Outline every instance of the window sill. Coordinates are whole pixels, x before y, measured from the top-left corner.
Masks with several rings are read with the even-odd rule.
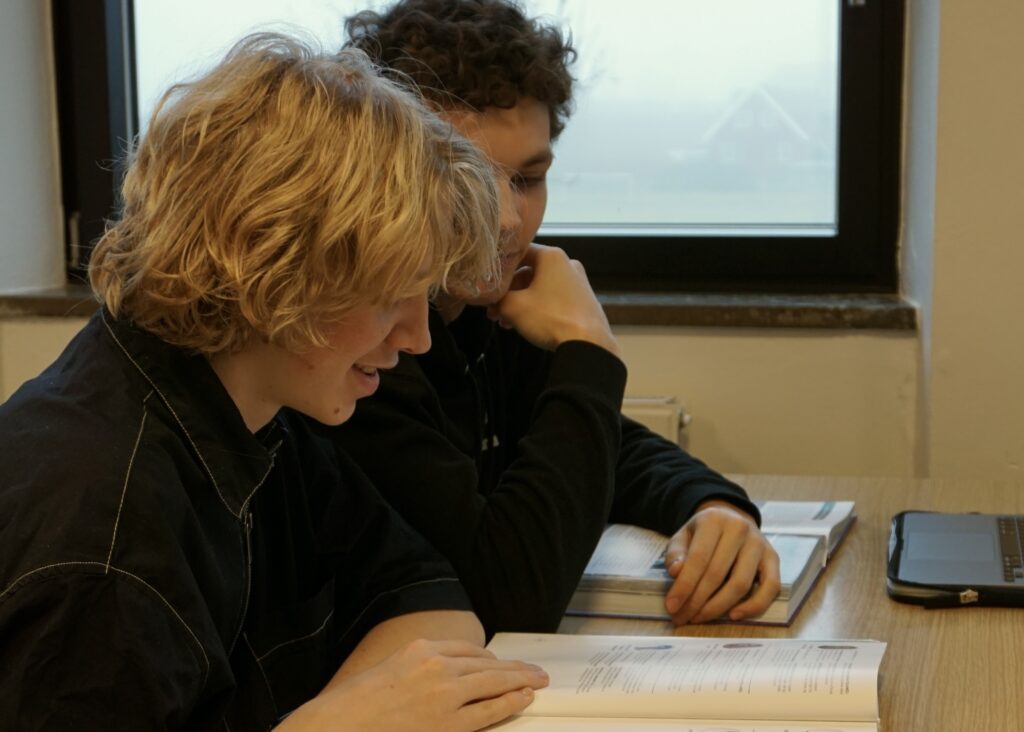
[[[53,317],[88,317],[99,308],[99,304],[94,297],[90,288],[83,284],[70,284],[60,287],[8,294],[0,293],[0,318],[32,316]]]
[[[898,296],[886,295],[791,295],[631,293],[605,292],[598,296],[612,325],[682,326],[691,327],[868,329],[916,331],[917,315],[915,306]],[[99,306],[86,285],[71,284],[63,287],[8,295],[0,294],[0,317],[38,316],[51,317],[89,317]]]
[[[612,325],[680,326],[695,327],[857,329],[915,331],[917,327],[917,311],[913,304],[896,295],[869,294],[819,295],[672,293],[650,293],[602,292],[599,298]]]

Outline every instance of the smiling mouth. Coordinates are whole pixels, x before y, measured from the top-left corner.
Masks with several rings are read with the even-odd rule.
[[[359,363],[355,363],[352,368],[356,369],[368,376],[373,376],[377,375],[379,371],[389,370],[397,366],[400,361],[396,355],[392,361],[383,365],[372,366]]]

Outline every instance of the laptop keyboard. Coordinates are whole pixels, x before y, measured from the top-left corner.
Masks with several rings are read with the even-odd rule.
[[[1003,563],[1004,580],[1008,582],[1017,582],[1024,583],[1024,564],[1022,564],[1022,549],[1024,549],[1024,516],[1005,516],[997,518],[997,522],[1000,540],[1000,546]]]

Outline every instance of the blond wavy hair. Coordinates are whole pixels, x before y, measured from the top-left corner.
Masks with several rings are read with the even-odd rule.
[[[173,86],[158,103],[145,134],[132,153],[123,186],[123,213],[97,244],[90,263],[90,281],[97,296],[115,316],[125,317],[169,342],[207,354],[238,351],[255,336],[295,351],[326,344],[324,332],[357,304],[391,304],[430,288],[476,288],[495,277],[499,206],[491,168],[474,147],[433,114],[414,95],[381,75],[360,50],[326,54],[303,41],[282,34],[260,33],[241,40],[215,69],[193,81]]]

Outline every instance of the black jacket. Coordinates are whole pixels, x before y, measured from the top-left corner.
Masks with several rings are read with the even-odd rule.
[[[251,433],[207,362],[100,312],[42,375],[26,384],[0,408],[0,701],[4,729],[265,729],[320,690],[361,637],[381,620],[417,609],[470,607],[450,567],[383,502],[357,468],[311,432],[306,421],[285,410],[257,435]]]
[[[419,357],[403,357],[397,369],[383,375],[378,393],[358,404],[354,418],[329,432],[337,445],[350,453],[399,512],[451,560],[488,631],[553,631],[557,626],[606,522],[630,523],[672,534],[683,525],[699,503],[710,498],[728,499],[758,519],[758,511],[741,489],[677,447],[619,413],[627,370],[610,352],[587,342],[567,342],[550,354],[529,344],[515,332],[494,327],[481,308],[469,307],[447,327],[436,311],[430,313],[431,351]]]

